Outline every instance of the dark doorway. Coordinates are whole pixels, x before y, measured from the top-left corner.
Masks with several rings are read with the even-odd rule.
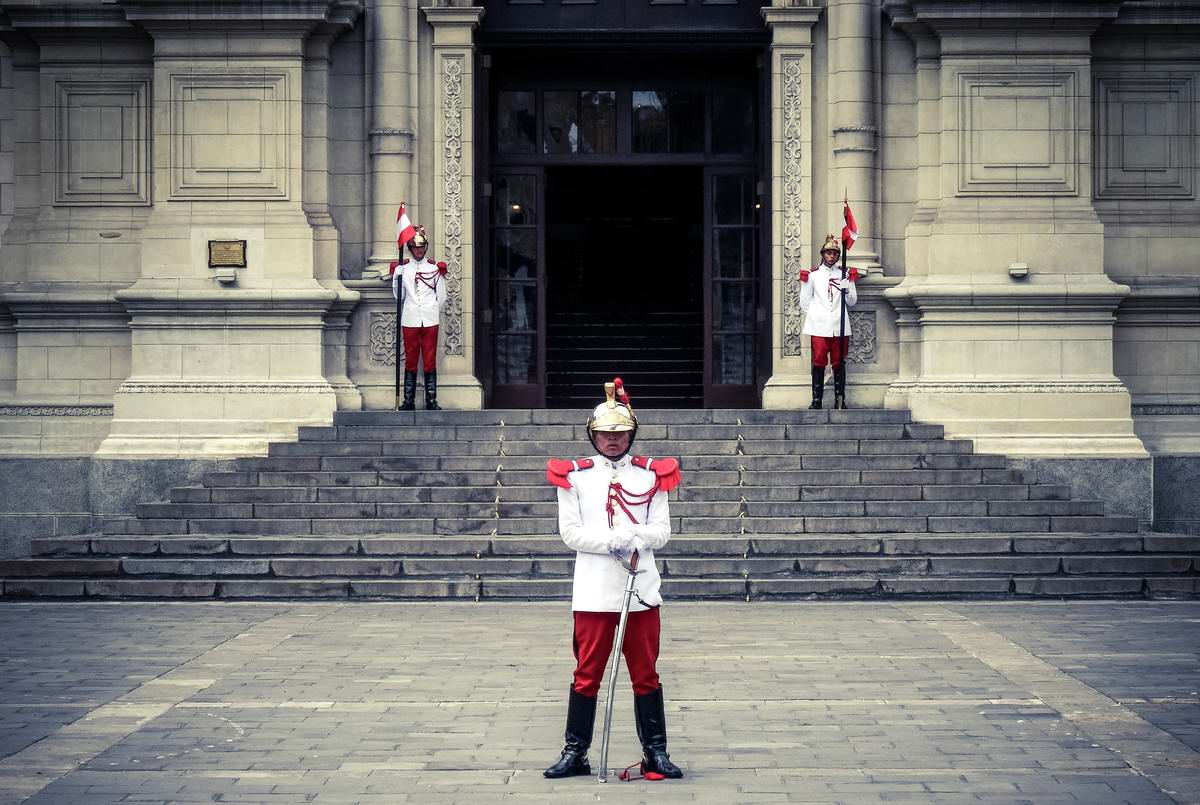
[[[703,169],[699,167],[611,166],[607,167],[555,167],[546,169],[546,403],[548,407],[590,407],[600,398],[603,383],[618,375],[625,381],[636,407],[701,407],[704,401],[704,218]]]

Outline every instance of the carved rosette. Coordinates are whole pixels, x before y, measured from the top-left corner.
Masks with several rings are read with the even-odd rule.
[[[802,164],[802,57],[784,57],[782,61],[783,84],[782,125],[783,228],[782,237],[783,323],[782,350],[783,356],[800,356],[802,347],[799,273],[802,267]]]
[[[867,364],[876,362],[877,337],[876,316],[876,310],[851,311],[849,315],[849,322],[851,329],[851,335],[847,358],[850,363]]]
[[[369,354],[371,363],[380,366],[394,366],[397,360],[396,339],[396,312],[373,312],[370,317],[369,336]]]
[[[448,266],[447,285],[447,297],[442,314],[442,322],[445,332],[445,355],[464,355],[462,282],[464,173],[462,149],[463,123],[463,80],[464,58],[460,56],[443,56],[442,66],[444,149],[443,158],[444,180],[444,228],[443,235],[445,260]]]

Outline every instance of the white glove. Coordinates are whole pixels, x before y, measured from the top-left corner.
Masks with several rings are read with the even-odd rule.
[[[848,280],[836,279],[831,279],[829,282],[830,286],[840,291],[846,291],[850,282]]]
[[[635,535],[630,545],[630,550],[639,554],[644,554],[648,548],[645,541],[640,535]]]
[[[612,532],[609,544],[609,550],[613,552],[626,553],[630,553],[633,549],[633,543],[639,539],[632,529],[627,526],[617,526]]]

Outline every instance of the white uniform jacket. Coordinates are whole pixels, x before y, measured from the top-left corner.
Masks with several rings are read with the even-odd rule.
[[[629,454],[615,462],[596,454],[592,468],[575,470],[569,474],[571,489],[558,488],[560,535],[567,546],[577,551],[574,573],[572,607],[574,611],[601,612],[620,612],[628,573],[609,552],[609,544],[613,537],[608,521],[606,506],[610,482],[615,480],[630,494],[644,493],[657,483],[656,472],[631,465]],[[614,525],[624,522],[645,542],[648,549],[640,554],[635,590],[648,607],[641,604],[636,596],[631,601],[630,611],[641,611],[661,604],[660,579],[653,552],[666,544],[671,536],[667,492],[659,490],[647,505],[630,507],[637,524],[632,524],[618,505],[614,518]]]
[[[438,264],[425,258],[420,262],[409,260],[397,268],[392,277],[392,291],[395,299],[403,283],[403,302],[401,320],[401,327],[422,327],[438,325],[440,320],[440,310],[446,299],[446,278],[438,273]],[[432,273],[434,277],[431,281],[435,286],[436,290],[427,286],[426,282],[417,280],[417,272],[427,276]]]
[[[807,273],[807,278],[801,282],[800,309],[806,314],[802,334],[813,336],[835,337],[841,334],[841,293],[837,288],[830,285],[831,280],[841,279],[841,266],[828,267],[823,264]],[[857,303],[857,294],[855,283],[849,280],[849,268],[846,275],[849,287],[846,297],[847,314],[844,333],[848,338],[851,334],[849,309]]]

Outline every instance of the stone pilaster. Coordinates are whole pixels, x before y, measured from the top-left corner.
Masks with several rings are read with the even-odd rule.
[[[1146,452],[1133,432],[1128,391],[1113,373],[1113,314],[1129,288],[1112,282],[1104,273],[1103,228],[1092,205],[1090,36],[1101,23],[1114,18],[1121,3],[1105,0],[1049,5],[1031,0],[970,6],[927,0],[889,0],[884,7],[896,24],[917,36],[923,147],[931,151],[933,132],[925,132],[935,108],[940,118],[937,155],[922,154],[921,197],[908,233],[909,274],[901,285],[886,292],[900,313],[903,372],[888,392],[887,405],[910,407],[918,419],[944,423],[950,436],[975,439],[978,450],[1020,456],[1140,456]],[[940,164],[937,198],[927,197],[934,164]],[[928,97],[936,64],[939,99]]]
[[[811,375],[801,332],[799,271],[814,260],[812,239],[813,221],[812,181],[812,28],[820,16],[821,8],[777,5],[761,10],[772,35],[771,54],[770,164],[771,186],[772,363],[773,373],[763,389],[763,407],[784,409],[806,406],[811,398]]]
[[[351,25],[345,14],[336,22],[320,24],[304,42],[303,133],[303,208],[313,231],[314,252],[313,257],[314,275],[322,285],[338,294],[338,299],[327,313],[323,344],[324,375],[335,390],[338,410],[357,410],[362,408],[362,394],[348,376],[347,360],[349,317],[360,298],[359,293],[343,285],[339,263],[340,235],[330,209],[329,118],[329,86],[330,48],[333,40]]]
[[[153,212],[144,231],[139,281],[115,295],[131,314],[133,345],[131,373],[116,395],[113,428],[98,455],[217,456],[262,452],[269,441],[294,437],[297,425],[329,422],[338,400],[326,373],[326,316],[345,317],[338,309],[352,298],[336,281],[336,267],[318,245],[310,212],[320,221],[320,194],[305,208],[304,144],[305,39],[328,23],[347,25],[362,9],[358,0],[293,3],[237,2],[199,5],[185,0],[125,0],[125,17],[148,31],[154,40]],[[209,264],[210,241],[246,241],[246,265],[223,279]]]
[[[831,71],[829,78],[829,106],[831,111],[833,164],[829,182],[836,199],[828,200],[832,232],[840,231],[842,224],[841,192],[848,199],[862,233],[852,252],[852,264],[873,273],[881,271],[877,233],[880,222],[877,200],[878,175],[877,66],[879,11],[877,0],[830,0],[828,22]]]
[[[435,224],[432,232],[435,248],[448,265],[448,298],[441,317],[442,354],[439,365],[439,402],[446,408],[482,408],[483,400],[482,387],[475,375],[474,301],[475,295],[473,224],[474,208],[474,31],[485,11],[480,7],[443,5],[422,9],[433,28],[434,129],[431,140],[435,163],[432,192]]]
[[[389,263],[396,259],[395,218],[398,205],[406,201],[411,219],[420,222],[425,220],[420,203],[414,165],[416,133],[415,95],[417,38],[416,30],[417,10],[414,0],[372,0],[368,15],[368,35],[370,39],[370,89],[371,97],[369,143],[370,163],[370,252],[367,268],[372,271],[387,271]]]

